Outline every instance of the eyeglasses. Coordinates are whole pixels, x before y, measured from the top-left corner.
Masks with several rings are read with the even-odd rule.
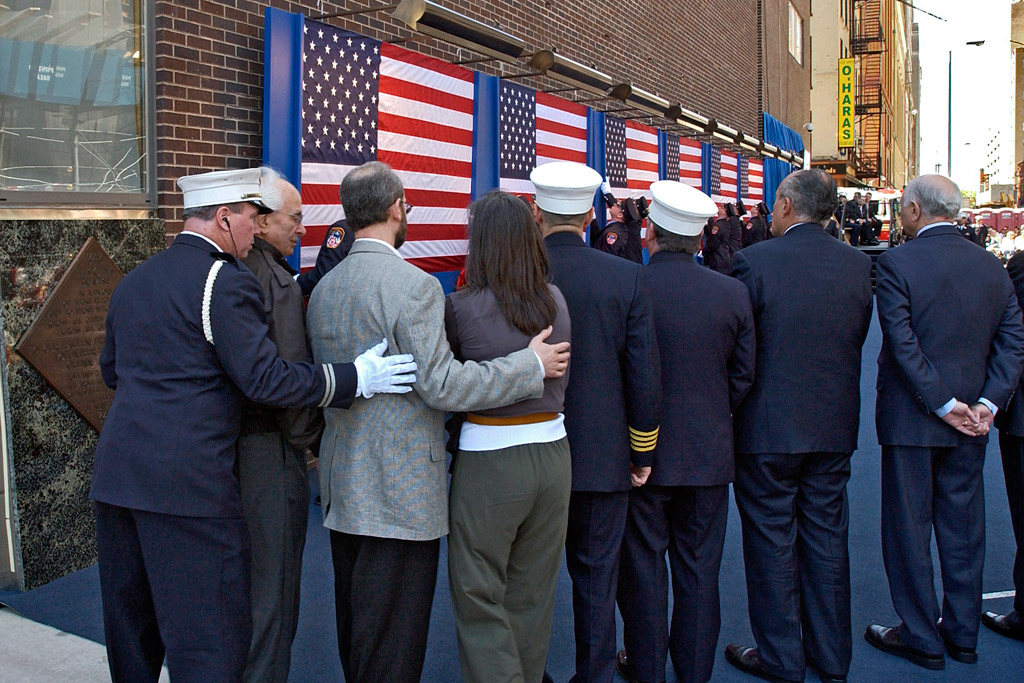
[[[297,213],[285,213],[283,214],[291,219],[295,225],[300,225],[303,221],[303,212]]]
[[[405,212],[408,215],[414,207],[410,204],[406,202],[407,201],[403,198],[398,200],[404,206]]]

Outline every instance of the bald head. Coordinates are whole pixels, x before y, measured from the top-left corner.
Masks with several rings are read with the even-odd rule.
[[[913,237],[919,229],[936,222],[953,222],[961,208],[962,196],[959,187],[947,177],[937,174],[926,174],[913,179],[904,189],[901,205],[901,220],[906,231]]]

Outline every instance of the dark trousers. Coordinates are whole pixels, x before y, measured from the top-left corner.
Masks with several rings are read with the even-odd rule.
[[[882,446],[882,551],[894,607],[902,621],[898,629],[904,643],[925,653],[942,654],[943,645],[936,623],[941,616],[943,630],[956,645],[966,648],[976,647],[982,601],[982,576],[984,556],[984,492],[982,475],[985,452],[985,444],[966,444],[950,448],[895,446]],[[931,549],[931,536],[933,527],[938,551],[944,595],[941,614],[934,589]]]
[[[803,680],[806,660],[821,671],[838,676],[847,675],[852,652],[848,534],[849,514],[846,487],[850,473],[850,453],[810,453],[802,454],[739,454],[736,459],[735,495],[742,522],[744,559],[750,622],[762,663],[771,674],[790,680]]]
[[[245,522],[240,518],[189,518],[130,509],[96,502],[97,544],[106,646],[112,681],[131,683],[158,680],[165,657],[171,680],[178,682],[241,681],[251,634],[249,595],[249,555]]]
[[[721,622],[718,582],[728,516],[728,485],[701,487],[682,486],[667,487],[647,485],[631,490],[618,585],[618,605],[623,618],[625,647],[631,672],[639,681],[665,681],[666,656],[669,651],[679,681],[702,683],[711,678]],[[668,627],[668,574],[665,559],[667,553],[671,568],[674,603],[670,631]]]
[[[615,614],[615,600],[618,578],[620,552],[626,523],[629,492],[597,492],[573,491],[570,497],[566,546],[566,562],[573,586],[573,604],[576,671],[571,680],[575,683],[598,682],[611,682],[614,675],[617,646]]]
[[[308,522],[309,488],[304,451],[299,451],[286,443],[280,432],[242,435],[238,443],[238,465],[241,500],[249,534],[252,557],[251,576],[251,597],[253,632],[244,677],[246,681],[262,683],[287,682],[290,667],[291,647],[298,625],[302,558]]]
[[[417,683],[420,679],[425,657],[428,629],[439,559],[439,540],[414,541],[347,534],[331,530],[330,535],[335,578],[335,596],[339,654],[347,683],[385,682],[390,683]]]
[[[1013,580],[1015,591],[1014,609],[1017,624],[1024,620],[1024,438],[999,431],[999,442],[1004,476],[1010,511],[1011,520],[1017,548],[1013,570]]]

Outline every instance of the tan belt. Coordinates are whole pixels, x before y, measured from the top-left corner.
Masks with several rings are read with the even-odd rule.
[[[497,426],[505,426],[534,424],[557,419],[558,413],[552,412],[544,412],[518,416],[502,417],[488,416],[470,413],[466,414],[466,420],[471,423],[480,425]]]

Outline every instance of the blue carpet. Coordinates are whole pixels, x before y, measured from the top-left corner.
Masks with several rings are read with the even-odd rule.
[[[880,552],[879,473],[880,450],[874,438],[874,386],[880,337],[877,321],[873,321],[863,355],[860,449],[854,456],[850,486],[850,545],[853,595],[852,618],[854,653],[850,680],[877,683],[916,681],[1004,681],[1018,683],[1024,679],[1024,645],[980,629],[979,664],[967,666],[948,659],[945,672],[928,672],[869,647],[861,637],[868,623],[895,624],[896,616],[891,603]],[[302,608],[293,654],[291,681],[339,681],[343,678],[337,656],[331,564],[327,531],[320,526],[320,508],[312,507],[303,571]],[[33,619],[102,643],[102,625],[96,567],[78,572],[24,594],[0,593],[0,601]],[[985,470],[987,501],[987,549],[984,592],[1013,590],[1011,572],[1015,549],[995,435],[990,440]],[[731,508],[721,575],[723,625],[718,651],[731,642],[754,644],[748,623],[739,521],[734,504]],[[423,681],[460,681],[454,627],[447,585],[446,546],[442,540],[442,554],[430,630]],[[556,681],[567,681],[573,672],[573,636],[570,581],[563,566],[557,591],[548,668]],[[720,655],[711,681],[749,681],[754,680],[732,669]],[[984,609],[1002,612],[1012,609],[1012,598],[985,601]],[[667,681],[677,681],[669,665]]]

